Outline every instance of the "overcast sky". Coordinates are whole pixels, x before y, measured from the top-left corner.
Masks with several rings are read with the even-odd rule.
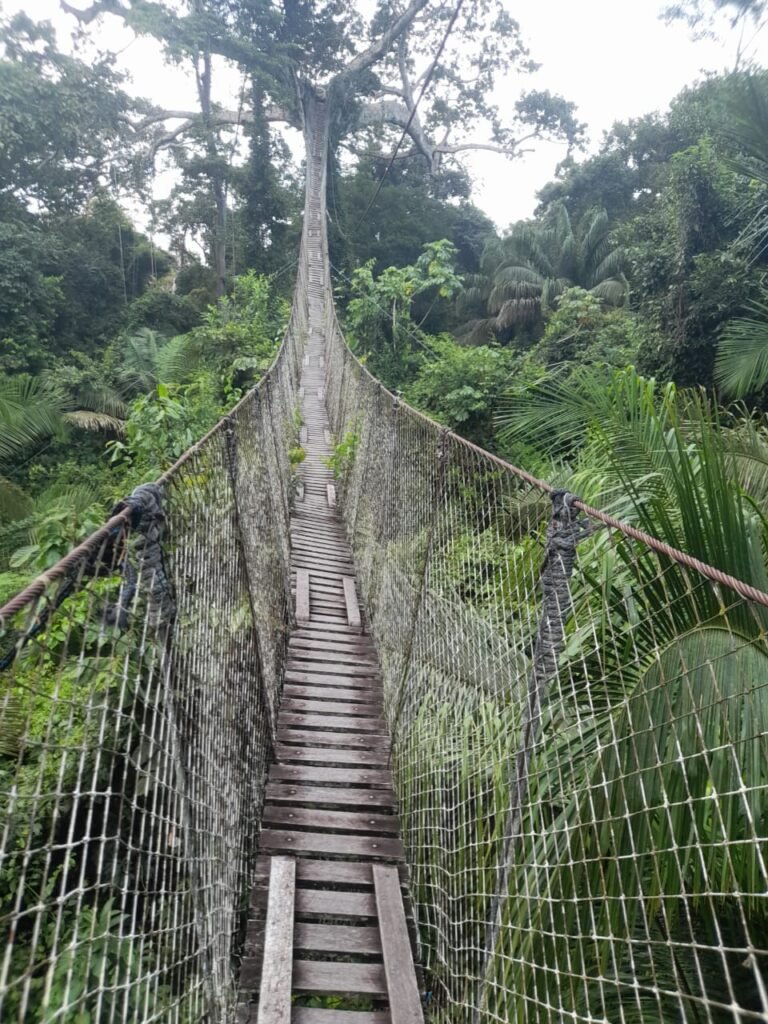
[[[548,88],[577,103],[579,118],[587,123],[592,151],[598,146],[604,133],[615,122],[666,108],[673,97],[686,85],[699,79],[707,71],[721,71],[733,67],[740,39],[727,29],[724,19],[719,40],[692,41],[688,28],[681,24],[667,26],[658,18],[666,0],[506,0],[508,9],[519,22],[533,58],[543,65],[538,73],[501,84],[497,99],[503,110],[507,93],[512,104],[522,88]],[[512,162],[491,154],[475,154],[466,162],[476,182],[475,200],[501,228],[533,212],[536,190],[550,179],[565,150],[560,146],[542,145],[539,151]],[[135,39],[115,18],[107,18],[99,32],[99,45],[121,52],[120,62],[132,73],[134,91],[165,107],[195,107],[194,86],[178,69],[163,67],[159,48],[148,39]],[[59,31],[62,48],[74,21],[59,11],[58,0],[0,0],[0,7],[6,14],[21,9],[38,20],[52,20]],[[752,43],[749,53],[760,64],[768,64],[768,29]],[[230,87],[237,92],[237,78],[230,76]],[[79,6],[87,7],[87,0],[72,0]]]

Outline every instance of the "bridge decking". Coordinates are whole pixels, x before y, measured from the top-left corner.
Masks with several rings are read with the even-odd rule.
[[[240,1021],[263,1024],[418,1024],[422,1017],[407,927],[414,937],[413,923],[405,917],[405,874],[396,803],[388,767],[389,740],[383,716],[380,672],[375,648],[367,633],[355,586],[352,554],[335,500],[334,477],[325,462],[332,450],[324,398],[323,296],[320,273],[320,240],[309,252],[310,335],[300,384],[306,459],[299,470],[304,491],[291,516],[291,566],[298,625],[290,637],[274,760],[269,772],[255,885],[252,897],[245,959],[241,971],[241,991],[255,999],[262,984],[261,1011],[253,1003],[241,1006]],[[345,996],[338,1009],[317,1008],[318,997]],[[290,981],[280,982],[280,969],[291,958]],[[267,908],[270,918],[264,955]],[[295,871],[283,858],[295,859]]]

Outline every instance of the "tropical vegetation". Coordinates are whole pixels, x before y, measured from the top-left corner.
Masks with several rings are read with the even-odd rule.
[[[492,100],[498,79],[535,66],[503,4],[476,0],[458,18],[459,47],[445,51],[429,102],[417,110],[414,91],[426,56],[435,53],[450,13],[421,1],[378,8],[371,24],[341,3],[271,5],[234,0],[93,2],[77,10],[64,3],[86,40],[105,14],[158,41],[167,59],[193,73],[197,104],[189,111],[171,111],[134,96],[113,55],[66,53],[51,27],[20,14],[2,23],[0,73],[0,602],[57,561],[138,483],[157,478],[263,377],[285,332],[302,207],[300,170],[275,123],[301,126],[303,98],[315,80],[327,81],[333,110],[328,177],[329,235],[339,314],[353,353],[391,390],[450,430],[752,587],[768,593],[768,72],[752,65],[687,86],[666,111],[615,124],[595,154],[583,156],[584,129],[571,102],[547,92],[520,92],[503,112]],[[755,978],[766,974],[765,875],[757,852],[768,828],[766,761],[768,651],[766,611],[624,537],[596,529],[580,545],[557,670],[569,684],[547,694],[508,889],[520,898],[492,904],[526,702],[489,685],[450,699],[430,688],[404,731],[400,757],[432,755],[443,812],[438,839],[414,779],[404,779],[403,816],[422,855],[412,874],[439,1021],[488,979],[483,1012],[508,1021],[567,1017],[627,1021],[728,1020],[766,1012]],[[430,511],[439,541],[430,548],[422,522],[411,539],[436,606],[459,608],[464,629],[515,644],[513,664],[529,666],[535,646],[548,504],[535,491],[503,493],[501,468],[476,456],[483,472],[445,462],[444,504]],[[76,691],[85,678],[121,714],[126,699],[147,715],[141,686],[119,696],[99,671],[103,635],[89,625],[82,594],[72,604],[80,649],[51,629],[47,667],[32,698],[26,677],[3,694],[0,779],[23,807],[43,781],[70,781],[71,762],[40,754],[51,735],[89,751],[115,737],[90,735]],[[116,993],[125,986],[137,1016],[147,995],[109,936],[125,925],[109,900],[94,898],[60,924],[66,954],[43,986],[44,963],[34,963],[31,1007],[41,1020],[94,1020],[119,1013]],[[559,138],[569,150],[531,218],[499,230],[475,204],[461,153],[476,146],[514,157],[523,138]],[[690,0],[669,12],[705,29],[718,12],[756,26],[767,14],[763,0]],[[92,969],[112,978],[110,1002],[71,1017],[55,1002],[74,974],[86,987]],[[330,462],[342,495],[367,439],[361,420],[339,438]],[[434,896],[449,876],[453,885],[451,938],[465,971],[445,968],[446,928]],[[238,111],[218,104],[214,86],[225,61],[238,66],[243,82]],[[152,199],[152,169],[164,159],[176,183],[165,201]],[[291,471],[304,459],[295,411],[285,410]],[[478,936],[493,913],[506,926],[483,958]],[[143,657],[122,637],[114,648],[140,681]],[[16,892],[18,859],[0,869],[0,902]],[[157,980],[158,1006],[172,1005],[180,984],[170,974]],[[75,944],[78,926],[98,936],[92,966]],[[655,996],[638,992],[633,978],[652,969]],[[462,46],[474,62],[475,78],[463,77]],[[13,949],[22,971],[28,934]],[[41,939],[45,957],[55,937],[52,925]],[[430,665],[423,678],[442,678],[446,667]],[[471,135],[475,124],[491,126],[488,139]],[[394,540],[383,562],[402,557]]]

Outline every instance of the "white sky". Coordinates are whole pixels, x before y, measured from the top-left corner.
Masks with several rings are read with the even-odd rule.
[[[666,108],[671,100],[685,85],[696,81],[705,72],[733,68],[740,39],[724,24],[719,40],[693,41],[684,24],[666,26],[658,17],[667,0],[506,0],[509,11],[519,22],[533,58],[543,66],[534,76],[519,76],[500,85],[497,99],[503,111],[506,94],[512,104],[522,88],[547,88],[576,103],[580,120],[587,122],[592,152],[598,147],[604,132],[615,122]],[[473,154],[466,162],[476,183],[474,200],[501,228],[533,212],[536,190],[553,177],[556,165],[566,153],[563,147],[549,144],[513,162],[492,154]],[[193,83],[176,68],[164,66],[159,47],[149,39],[133,37],[116,18],[107,18],[99,30],[99,46],[121,53],[120,61],[133,77],[133,91],[164,107],[196,109]],[[0,7],[7,15],[20,9],[38,20],[52,20],[58,29],[60,47],[66,47],[73,20],[60,11],[57,0],[0,0]],[[751,43],[748,54],[760,64],[768,64],[768,30]],[[229,75],[229,89],[238,92],[239,78]],[[77,6],[87,6],[86,0],[78,0]]]

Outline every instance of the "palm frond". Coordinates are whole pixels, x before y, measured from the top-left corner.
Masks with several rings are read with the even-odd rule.
[[[123,342],[123,356],[119,376],[124,385],[132,392],[150,392],[157,382],[157,356],[162,340],[158,333],[148,328],[142,328],[135,333],[125,338]]]
[[[727,324],[721,336],[715,361],[714,378],[723,396],[739,398],[759,390],[768,384],[768,304],[754,303],[749,307],[754,316],[737,319]]]
[[[582,242],[586,259],[594,263],[594,256],[609,243],[610,223],[606,210],[602,208],[587,213],[581,225]]]
[[[199,357],[194,351],[187,335],[179,335],[169,340],[158,350],[156,358],[156,371],[158,379],[164,383],[185,383],[198,369]]]
[[[602,280],[595,286],[591,289],[591,293],[602,300],[607,304],[611,306],[618,307],[622,306],[627,302],[629,294],[629,283],[623,274],[617,277],[613,277]]]
[[[487,344],[493,340],[496,323],[496,318],[484,318],[467,321],[455,330],[455,337],[459,344],[467,346],[478,346]]]
[[[529,323],[535,320],[539,313],[541,308],[540,298],[536,296],[524,296],[504,302],[494,320],[495,325],[498,330],[504,330],[515,324]]]
[[[126,420],[128,413],[127,405],[117,392],[106,385],[91,384],[78,389],[77,396],[77,406],[107,415],[119,420]]]
[[[118,436],[123,436],[125,429],[125,421],[105,413],[88,410],[74,410],[63,415],[64,421],[81,429],[92,432],[104,432],[114,434]]]
[[[0,463],[16,456],[20,450],[58,432],[61,427],[61,396],[57,394],[42,380],[24,376],[0,379]]]
[[[746,410],[741,410],[742,414],[737,426],[723,432],[723,441],[726,453],[733,459],[733,472],[743,490],[754,500],[764,513],[768,515],[768,432],[763,421],[748,415]]]

